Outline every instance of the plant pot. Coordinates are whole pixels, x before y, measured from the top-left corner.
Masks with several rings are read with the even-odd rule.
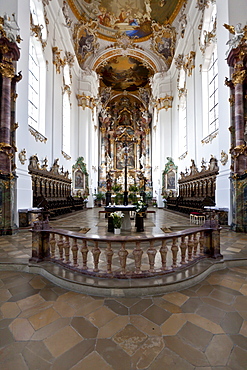
[[[120,233],[120,228],[114,228],[114,233],[115,235],[119,235]]]

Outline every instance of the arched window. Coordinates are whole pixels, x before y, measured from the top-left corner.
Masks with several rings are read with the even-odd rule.
[[[186,79],[186,75],[185,70],[181,67],[179,74],[178,88],[179,96],[179,147],[180,155],[186,154],[187,150],[187,100]]]
[[[180,153],[181,155],[187,152],[187,109],[186,98],[186,94],[183,94],[180,99],[179,110],[179,145]]]
[[[63,94],[63,104],[62,108],[63,112],[62,133],[62,150],[64,154],[69,156],[70,152],[70,145],[71,115],[70,94],[71,92],[70,87],[71,81],[69,65],[67,64],[66,64],[63,69],[63,79],[64,83]]]
[[[29,52],[29,77],[28,86],[28,124],[34,128],[38,131],[44,134],[45,132],[45,111],[46,69],[46,65],[43,53],[42,45],[41,41],[34,35],[30,35]],[[30,11],[32,18],[33,24],[38,25],[45,25],[43,13],[43,7],[41,3],[34,0],[30,1]],[[43,26],[42,31],[42,39],[47,36],[46,32],[46,28],[47,27]]]
[[[216,34],[216,4],[212,4],[205,10],[204,21],[200,41],[201,46],[201,50],[203,54],[202,75],[202,90],[203,112],[203,135],[204,137],[213,133],[218,129],[218,59],[217,55]]]
[[[208,70],[208,112],[209,122],[208,120],[209,128],[209,133],[211,133],[218,129],[218,66],[217,49],[215,48],[212,54]]]

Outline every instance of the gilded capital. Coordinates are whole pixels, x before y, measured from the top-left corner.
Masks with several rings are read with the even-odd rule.
[[[15,75],[14,69],[13,65],[4,63],[0,63],[0,73],[1,73],[3,77],[11,78],[12,79]]]
[[[0,145],[0,152],[2,152],[6,154],[9,159],[12,159],[14,155],[12,146],[11,145],[7,143],[1,142]]]
[[[246,77],[246,71],[244,70],[239,70],[235,71],[232,75],[232,81],[235,86],[238,84],[242,84]]]

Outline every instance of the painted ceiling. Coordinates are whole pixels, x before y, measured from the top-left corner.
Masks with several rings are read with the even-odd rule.
[[[76,56],[82,69],[89,67],[97,72],[100,78],[100,94],[111,91],[112,100],[116,95],[129,93],[138,96],[150,96],[150,79],[156,72],[168,70],[174,57],[177,32],[173,24],[177,16],[181,17],[187,4],[187,0],[65,0],[76,20],[73,27],[73,36]],[[159,68],[156,67],[154,60],[159,64]],[[147,98],[143,106],[147,103]]]
[[[136,91],[140,87],[144,87],[147,83],[148,78],[150,74],[148,69],[141,62],[136,59],[132,57],[126,56],[118,56],[109,60],[107,64],[99,68],[97,71],[101,76],[102,81],[104,85],[111,88],[116,91],[124,91],[122,90],[131,91]]]
[[[152,28],[151,26],[153,21],[159,23],[159,24],[172,23],[177,15],[184,1],[185,0],[69,0],[68,2],[73,12],[79,21],[80,20],[85,18],[90,19],[97,20],[99,23],[98,31],[99,37],[108,38],[115,38],[119,32],[124,32],[131,38],[141,41],[151,36],[152,32]]]

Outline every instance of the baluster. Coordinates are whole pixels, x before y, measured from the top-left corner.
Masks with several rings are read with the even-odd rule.
[[[128,253],[128,252],[125,248],[125,242],[121,242],[121,248],[118,253],[120,259],[121,273],[121,274],[125,274],[126,272],[126,264]]]
[[[78,252],[77,239],[75,238],[73,238],[72,247],[73,260],[73,264],[76,268],[78,265]]]
[[[192,240],[193,235],[192,234],[188,236],[188,261],[192,261],[192,253],[194,245],[193,238]]]
[[[141,262],[143,251],[140,247],[140,243],[138,240],[136,243],[136,247],[134,248],[133,253],[135,261],[135,271],[137,274],[141,273]]]
[[[64,246],[63,239],[63,235],[59,235],[59,242],[58,240],[57,245],[59,249],[60,260],[62,261],[64,260],[63,255],[63,244]]]
[[[186,252],[187,246],[185,239],[185,236],[182,236],[181,239],[180,247],[181,253],[181,262],[179,263],[183,264],[181,265],[186,264],[186,259],[185,261],[186,256]]]
[[[53,233],[49,234],[51,235],[50,239],[50,243],[51,257],[53,259],[55,259],[55,255],[56,241],[55,234]]]
[[[98,246],[98,242],[96,240],[94,243],[94,249],[93,247],[92,251],[94,262],[94,267],[93,271],[96,272],[100,271],[99,270],[98,267],[99,261],[99,257],[101,253],[101,252]]]
[[[107,273],[112,273],[112,258],[114,253],[111,247],[111,242],[107,242],[107,246],[105,254],[106,254],[107,264]]]
[[[167,255],[168,249],[166,245],[166,240],[162,240],[162,245],[160,249],[161,258],[162,264],[162,270],[166,270],[167,268]]]
[[[82,268],[85,270],[87,270],[88,266],[87,268],[87,255],[89,250],[88,249],[87,244],[87,240],[83,240],[83,244],[81,248],[82,260],[83,258],[83,264]]]
[[[179,249],[177,245],[177,238],[173,238],[172,247],[171,246],[172,253],[172,257],[173,261],[172,268],[176,268],[177,266],[177,254]]]
[[[157,252],[155,248],[154,247],[154,241],[150,241],[150,248],[148,248],[147,252],[149,260],[149,263],[150,267],[149,272],[154,272],[154,268],[155,258]]]
[[[200,255],[202,255],[203,257],[204,253],[204,231],[200,231],[199,243],[200,249]]]
[[[64,248],[65,252],[65,263],[68,264],[70,263],[69,257],[70,255],[70,247],[69,236],[65,236]]]
[[[193,248],[193,257],[195,258],[197,255],[197,250],[198,244],[199,242],[197,237],[197,233],[196,232],[193,236],[194,247]]]

